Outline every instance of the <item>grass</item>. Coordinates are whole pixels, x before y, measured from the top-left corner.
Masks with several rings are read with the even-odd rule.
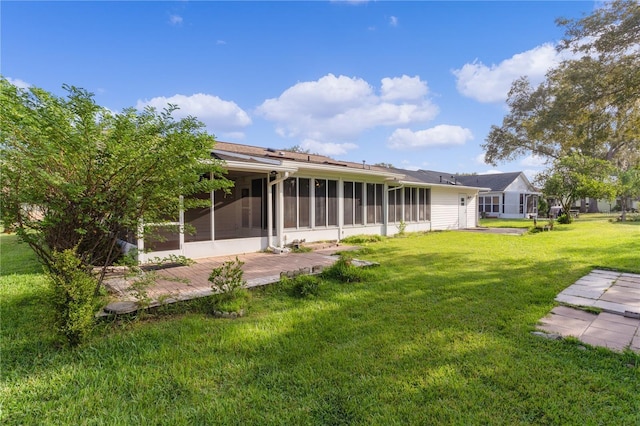
[[[603,217],[582,217],[571,225],[558,225],[554,231],[521,236],[449,232],[410,234],[400,239],[386,239],[367,246],[366,258],[381,263],[366,282],[347,283],[323,282],[319,296],[301,299],[276,286],[255,290],[247,317],[227,321],[199,313],[187,313],[153,320],[103,324],[86,344],[74,350],[56,348],[47,322],[45,282],[30,254],[10,236],[2,236],[2,274],[0,281],[2,340],[2,423],[11,424],[424,424],[640,424],[640,358],[635,354],[582,347],[576,340],[552,341],[530,335],[537,321],[552,309],[555,295],[596,266],[640,273],[640,222],[610,223]],[[6,255],[20,259],[21,266],[7,263]]]

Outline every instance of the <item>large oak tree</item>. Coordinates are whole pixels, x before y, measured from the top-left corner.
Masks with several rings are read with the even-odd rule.
[[[617,0],[608,4],[579,20],[558,19],[558,24],[566,28],[565,37],[557,48],[572,54],[572,59],[568,59],[547,73],[545,81],[536,87],[532,86],[527,77],[522,77],[513,83],[507,99],[508,113],[504,118],[501,126],[493,126],[483,146],[486,152],[486,162],[493,164],[527,155],[536,155],[547,159],[551,163],[569,155],[576,154],[607,161],[623,172],[640,164],[640,5],[635,1]]]

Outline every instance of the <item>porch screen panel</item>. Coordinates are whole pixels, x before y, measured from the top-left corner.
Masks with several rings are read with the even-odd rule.
[[[376,199],[376,185],[369,183],[366,186],[366,215],[367,219],[366,220],[367,224],[372,224],[376,222],[376,213],[375,209],[376,203],[375,205]]]
[[[363,204],[363,183],[359,182],[355,182],[354,189],[354,208],[355,224],[363,224],[363,215],[364,211]]]
[[[184,236],[185,242],[205,241],[209,241],[212,239],[211,216],[211,206],[187,209],[184,212],[185,231],[185,235]],[[204,200],[211,201],[211,193],[202,193],[195,196],[199,200]]]
[[[326,226],[326,220],[327,218],[326,213],[327,185],[326,180],[322,179],[315,179],[314,183],[315,187],[315,226]]]
[[[412,192],[412,188],[408,187],[404,188],[404,221],[409,223],[412,219],[412,196],[411,198]]]
[[[150,235],[144,237],[144,242],[145,248],[151,251],[155,251],[176,250],[180,249],[180,234],[177,228],[177,224],[173,226],[151,226],[147,228]]]
[[[397,191],[393,190],[392,191],[388,191],[388,221],[391,222],[395,222],[396,220],[396,205],[395,207],[396,201],[396,192]]]
[[[431,189],[427,188],[425,194],[425,220],[431,220]]]
[[[418,191],[418,220],[421,221],[427,220],[425,218],[425,211],[426,207],[425,196],[426,189],[424,188],[419,188]]]
[[[327,199],[327,226],[338,226],[338,195],[337,186],[338,182],[334,180],[328,180],[327,191],[328,192]]]
[[[216,190],[214,193],[214,234],[216,240],[237,238],[236,228],[238,224],[237,222],[240,213],[237,205],[236,190],[234,187],[228,194],[221,190]]]
[[[263,216],[262,200],[263,188],[264,179],[253,179],[251,183],[251,226],[254,228],[262,228],[265,222]]]
[[[383,194],[384,186],[381,184],[376,184],[376,190],[375,213],[375,223],[382,224],[384,219],[383,216]]]
[[[297,178],[288,178],[283,182],[284,204],[284,228],[295,228],[297,225]]]
[[[402,199],[403,193],[401,189],[394,191],[396,194],[396,201],[395,205],[396,209],[395,216],[397,222],[399,222],[403,220],[402,211],[403,206],[402,205]]]
[[[306,178],[298,178],[298,196],[299,214],[298,223],[299,227],[310,227],[310,179]]]
[[[344,219],[344,225],[353,225],[353,199],[354,193],[353,186],[353,182],[343,182],[344,192],[344,215],[343,213]]]

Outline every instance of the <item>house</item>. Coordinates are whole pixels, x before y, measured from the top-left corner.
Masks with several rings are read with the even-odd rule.
[[[139,239],[130,242],[136,245],[142,262],[154,257],[177,255],[195,258],[237,254],[271,249],[278,252],[294,241],[339,241],[351,235],[362,234],[393,235],[403,229],[408,232],[455,229],[477,226],[477,204],[479,188],[456,181],[451,174],[428,171],[413,171],[340,161],[324,156],[222,142],[217,142],[211,156],[224,162],[228,173],[226,177],[236,183],[229,193],[217,191],[200,195],[212,200],[212,207],[184,210],[173,227],[160,229],[163,241]],[[186,227],[192,232],[184,232]]]
[[[510,173],[502,173],[479,175],[460,175],[456,176],[457,181],[465,185],[470,186],[489,188],[480,192],[478,199],[478,212],[485,217],[508,218],[528,218],[537,217],[538,198],[542,195],[529,181],[523,172],[512,172]]]

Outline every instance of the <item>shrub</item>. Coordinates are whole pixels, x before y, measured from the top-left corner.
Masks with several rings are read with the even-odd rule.
[[[77,256],[75,250],[68,249],[61,252],[55,251],[52,256],[51,270],[47,273],[52,290],[52,301],[54,310],[56,330],[65,337],[68,343],[73,346],[80,344],[91,332],[94,322],[95,303],[96,299],[94,295],[97,281],[82,265],[81,261]]]
[[[352,260],[347,256],[341,256],[339,260],[332,266],[324,270],[320,276],[346,283],[353,282],[360,282],[366,279],[368,271],[357,267],[352,264]]]
[[[215,293],[211,298],[214,310],[229,312],[239,312],[245,308],[250,298],[250,294],[244,286],[246,282],[243,277],[243,272],[241,268],[244,263],[236,257],[235,261],[225,261],[222,266],[213,269],[208,279],[212,284],[212,288]]]
[[[291,289],[293,295],[297,297],[304,298],[311,296],[318,296],[320,293],[320,280],[317,276],[307,275],[300,275],[292,279],[293,283]]]
[[[234,293],[243,287],[246,283],[243,277],[243,272],[241,268],[244,263],[237,258],[236,256],[235,261],[225,261],[222,266],[213,269],[208,279],[212,284],[212,289],[218,293]]]
[[[570,224],[572,221],[571,215],[564,213],[560,215],[559,215],[557,219],[557,222],[561,224]]]
[[[361,244],[377,242],[381,241],[385,238],[383,236],[375,234],[370,235],[366,235],[362,234],[363,235],[355,235],[347,237],[341,240],[342,243],[349,244]]]

